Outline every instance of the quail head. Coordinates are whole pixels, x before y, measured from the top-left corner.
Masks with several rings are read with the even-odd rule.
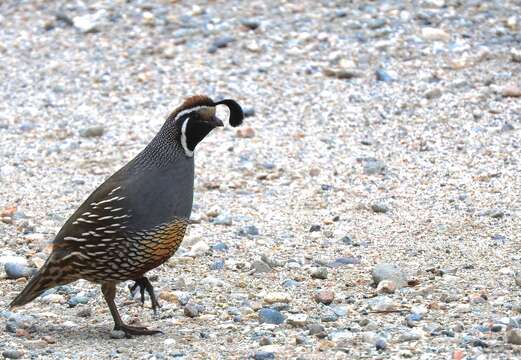
[[[51,254],[36,275],[32,277],[20,294],[11,302],[10,307],[21,306],[31,301],[48,289],[82,279],[101,284],[102,291],[115,323],[115,329],[124,331],[127,336],[153,334],[160,331],[124,324],[115,305],[116,284],[128,280],[135,280],[133,290],[140,288],[142,302],[145,290],[150,296],[154,313],[159,305],[152,286],[145,274],[166,261],[175,253],[181,243],[188,225],[192,207],[194,176],[194,149],[214,128],[223,126],[223,122],[216,117],[216,105],[226,105],[230,111],[229,123],[233,126],[241,125],[244,117],[241,107],[234,101],[229,99],[216,102],[205,96],[194,96],[185,100],[167,119],[159,132],[143,151],[109,178],[95,190],[66,222],[53,241]]]

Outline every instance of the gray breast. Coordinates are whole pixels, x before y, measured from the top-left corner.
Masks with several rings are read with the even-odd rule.
[[[158,167],[152,166],[145,169],[140,169],[139,176],[131,176],[127,178],[131,181],[125,186],[128,199],[128,207],[132,213],[132,227],[137,230],[142,229],[149,229],[161,224],[170,222],[173,218],[190,218],[193,201],[194,171],[194,159],[181,156],[173,164],[167,167]]]

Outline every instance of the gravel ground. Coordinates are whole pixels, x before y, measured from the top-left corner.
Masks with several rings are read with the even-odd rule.
[[[0,296],[0,349],[5,358],[94,359],[233,359],[336,358],[501,359],[521,357],[520,243],[521,73],[521,4],[515,0],[497,2],[428,0],[413,3],[344,1],[212,1],[207,4],[184,1],[98,1],[88,5],[81,1],[5,1],[0,2]],[[112,320],[97,286],[81,281],[45,293],[43,297],[12,313],[5,307],[47,255],[48,245],[65,220],[96,186],[143,148],[163,123],[165,116],[186,97],[199,93],[234,98],[245,107],[249,115],[242,130],[217,130],[197,148],[194,224],[176,256],[150,274],[163,306],[158,317],[128,294],[127,284],[120,285],[117,301],[124,320],[163,329],[164,335],[116,340]]]

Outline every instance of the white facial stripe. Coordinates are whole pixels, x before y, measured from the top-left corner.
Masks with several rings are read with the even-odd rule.
[[[214,107],[206,106],[196,106],[182,111],[177,114],[174,120],[177,120],[184,115],[185,115],[192,112],[200,110],[205,109],[205,111],[213,110],[215,109]]]
[[[187,117],[184,121],[182,125],[181,132],[181,143],[185,152],[186,156],[191,157],[193,157],[193,151],[190,150],[187,145],[186,130],[188,122],[190,119],[190,117]],[[190,112],[194,110],[189,110],[189,112]]]

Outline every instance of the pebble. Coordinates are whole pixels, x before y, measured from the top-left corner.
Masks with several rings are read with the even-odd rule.
[[[72,19],[72,25],[77,29],[83,33],[88,34],[86,33],[91,33],[98,32],[99,30],[98,23],[96,22],[97,18],[96,14],[88,14],[81,16],[77,16]]]
[[[386,204],[382,203],[374,203],[372,204],[371,205],[371,209],[376,213],[386,213],[389,211],[389,207]]]
[[[229,36],[223,36],[215,39],[212,44],[208,50],[209,53],[214,53],[219,49],[227,47],[230,43],[234,42],[235,40],[233,37]]]
[[[511,57],[513,62],[521,63],[521,49],[511,49]]]
[[[282,287],[287,288],[293,288],[298,286],[299,284],[299,282],[292,279],[287,279],[283,281],[282,286]]]
[[[379,282],[377,288],[377,292],[383,294],[393,294],[396,290],[396,284],[391,280],[383,280]]]
[[[256,29],[260,26],[260,22],[254,19],[241,19],[241,25],[251,30],[255,30]]]
[[[393,78],[383,69],[377,69],[376,72],[375,70],[376,80],[380,81],[387,82],[393,81]]]
[[[504,87],[503,88],[501,92],[501,93],[503,97],[521,97],[521,88],[515,85],[508,85]]]
[[[372,310],[377,312],[381,312],[394,311],[397,307],[393,299],[383,295],[381,295],[374,298],[369,301],[369,305]]]
[[[266,273],[272,271],[272,268],[262,260],[254,260],[252,264],[252,269],[253,269],[255,273]]]
[[[21,351],[12,349],[7,349],[9,350],[5,350],[2,352],[2,356],[7,359],[18,359],[22,358],[23,354]]]
[[[193,246],[192,246],[188,255],[194,257],[198,257],[202,256],[206,254],[210,251],[210,246],[203,240],[196,242]]]
[[[229,250],[229,246],[225,243],[219,242],[220,243],[213,244],[211,247],[212,251],[220,251],[225,252]]]
[[[247,106],[243,108],[243,113],[245,118],[251,117],[255,115],[255,110],[254,108],[250,106]]]
[[[416,341],[420,339],[421,337],[419,333],[412,331],[408,331],[410,332],[406,332],[402,333],[397,337],[396,342],[401,343],[405,342]]]
[[[241,236],[249,236],[247,235],[253,236],[257,236],[259,235],[259,231],[257,227],[254,225],[247,225],[238,230],[238,235]]]
[[[124,331],[120,330],[111,330],[110,335],[111,338],[116,339],[124,339],[126,337],[126,333]]]
[[[226,226],[232,225],[232,217],[228,214],[220,214],[213,219],[213,224],[220,225],[228,225]]]
[[[296,327],[303,327],[307,324],[308,318],[309,317],[305,314],[302,313],[298,314],[290,314],[287,318],[286,320],[288,324],[293,326]]]
[[[269,256],[265,254],[261,255],[261,261],[265,262],[267,264],[271,267],[273,268],[278,267],[282,267],[284,266],[286,262],[282,260],[277,259],[271,256]]]
[[[388,263],[380,263],[375,266],[372,271],[372,277],[375,285],[377,285],[383,280],[390,280],[395,284],[397,288],[402,288],[407,286],[407,274],[400,268],[397,265]]]
[[[422,37],[427,40],[432,41],[449,41],[450,39],[450,35],[442,29],[430,27],[423,27],[421,31]]]
[[[78,305],[79,304],[87,304],[88,302],[89,298],[85,292],[81,292],[71,297],[67,302],[70,307],[74,307]]]
[[[517,345],[521,345],[521,329],[512,329],[508,331],[507,332],[507,343]]]
[[[328,277],[328,271],[326,267],[321,267],[314,269],[311,273],[311,277],[315,279],[327,279]]]
[[[308,328],[309,335],[320,335],[325,334],[325,330],[324,326],[318,323],[311,323],[307,325],[307,330]]]
[[[265,308],[263,308],[258,311],[259,317],[260,322],[263,323],[279,325],[283,323],[285,319],[281,312],[278,311],[273,309]]]
[[[15,262],[7,262],[9,263],[5,263],[4,268],[7,278],[12,279],[26,278],[30,278],[32,274],[36,269],[23,265],[23,263]]]
[[[317,303],[321,303],[327,305],[331,304],[334,300],[335,298],[335,294],[333,291],[329,290],[322,290],[315,293],[314,299]]]
[[[333,68],[324,68],[323,70],[323,74],[328,77],[347,80],[359,77],[363,76],[362,75],[362,74],[359,70],[355,69]]]
[[[271,345],[272,343],[271,337],[266,336],[262,336],[259,341],[259,345],[264,346]]]
[[[56,294],[51,294],[45,295],[40,297],[40,301],[44,303],[49,303],[47,304],[54,303],[63,303],[65,300],[64,296],[60,294],[58,294],[54,293]]]
[[[334,268],[349,265],[356,265],[360,264],[360,259],[355,257],[341,257],[343,258],[338,258],[336,259],[332,262],[328,264],[329,267]]]
[[[382,350],[386,349],[387,345],[387,343],[385,339],[383,338],[378,338],[375,342],[375,346],[377,350]]]
[[[87,306],[83,306],[85,307],[81,307],[76,313],[76,316],[84,318],[87,318],[92,316],[92,308]]]
[[[186,304],[184,308],[184,315],[188,317],[193,318],[197,317],[201,314],[202,310],[202,305],[192,304],[188,303],[190,304]]]
[[[314,224],[316,225],[312,225],[309,230],[310,234],[312,232],[317,232],[321,231],[321,225]]]
[[[252,127],[248,126],[244,127],[242,127],[236,130],[236,134],[238,138],[253,138],[255,135],[255,131]]]
[[[253,359],[256,360],[274,360],[275,358],[275,353],[273,352],[262,351],[258,351],[253,355]]]
[[[425,98],[430,100],[433,99],[441,97],[442,93],[441,89],[437,87],[430,89],[425,92],[424,95]]]
[[[220,270],[224,269],[225,263],[225,261],[221,259],[217,259],[210,265],[210,269],[213,270]]]
[[[269,304],[280,303],[288,303],[292,300],[289,294],[285,292],[270,292],[265,295],[263,299],[265,303]]]
[[[366,175],[372,175],[381,174],[385,173],[386,169],[386,165],[383,161],[372,158],[371,158],[364,160],[363,166],[363,170]]]
[[[321,317],[320,317],[322,322],[334,322],[338,320],[338,315],[329,307],[324,307],[321,312]]]
[[[92,126],[94,127],[90,127],[80,130],[80,136],[86,138],[91,138],[100,137],[104,134],[105,130],[106,129],[102,126]]]

